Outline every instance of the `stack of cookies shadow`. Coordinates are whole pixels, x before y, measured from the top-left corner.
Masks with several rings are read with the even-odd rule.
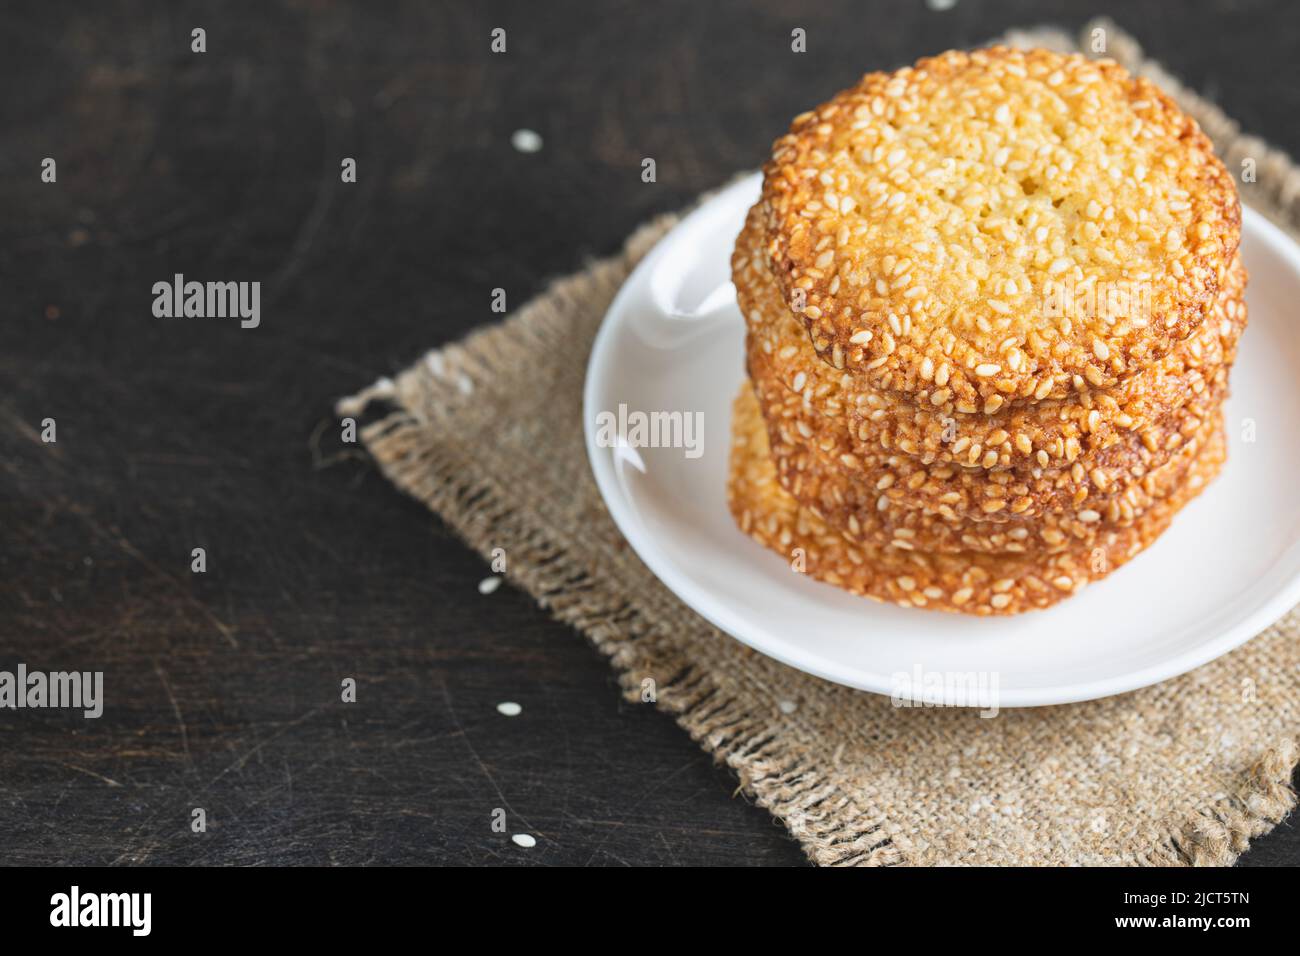
[[[1238,341],[1246,323],[1245,276],[1239,257],[1240,209],[1233,182],[1200,129],[1154,86],[1106,60],[994,47],[973,53],[950,52],[891,74],[876,73],[795,121],[765,166],[762,198],[750,211],[733,256],[733,278],[746,324],[747,382],[735,404],[728,497],[740,529],[786,558],[797,571],[884,602],[978,614],[1009,614],[1049,606],[1106,575],[1148,546],[1221,470],[1227,453],[1221,409]]]

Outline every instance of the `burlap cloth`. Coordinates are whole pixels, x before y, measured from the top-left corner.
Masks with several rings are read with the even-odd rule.
[[[768,659],[720,632],[680,602],[639,561],[604,510],[585,455],[580,401],[590,344],[609,303],[634,265],[677,220],[665,215],[630,236],[623,253],[558,281],[510,319],[430,354],[407,370],[339,403],[340,414],[355,414],[376,398],[386,400],[387,415],[362,430],[363,441],[390,480],[443,517],[478,552],[506,549],[510,580],[589,638],[613,662],[629,700],[639,700],[644,677],[656,680],[657,700],[702,747],[734,770],[746,792],[785,823],[813,861],[820,864],[1227,864],[1289,812],[1296,798],[1288,783],[1300,753],[1300,619],[1296,611],[1237,651],[1182,677],[1136,692],[1083,704],[1004,711],[986,720],[972,710],[894,708],[888,698],[835,686]],[[1287,157],[1246,135],[1217,108],[1184,89],[1112,24],[1105,23],[1108,54],[1175,95],[1212,138],[1231,171],[1249,156],[1257,162],[1258,182],[1240,184],[1244,200],[1296,235],[1300,216],[1300,175]],[[1012,43],[1070,48],[1070,37],[1056,30],[1012,33]],[[1086,51],[1096,24],[1088,25],[1078,42]]]

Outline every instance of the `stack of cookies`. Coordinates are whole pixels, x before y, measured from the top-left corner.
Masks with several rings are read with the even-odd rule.
[[[811,576],[884,602],[988,615],[1047,607],[1102,577],[1148,546],[1219,471],[1227,456],[1221,409],[1239,336],[1246,323],[1239,244],[1240,208],[1232,180],[1198,126],[1147,80],[1132,77],[1112,61],[993,47],[973,53],[950,52],[891,74],[875,73],[794,122],[765,165],[762,197],[750,212],[733,254],[733,278],[747,325],[747,383],[735,405],[729,500],[740,528]]]

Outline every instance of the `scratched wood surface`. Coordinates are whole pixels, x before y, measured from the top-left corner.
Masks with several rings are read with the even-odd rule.
[[[798,847],[663,715],[619,700],[609,668],[582,639],[507,586],[485,597],[476,588],[488,569],[422,509],[401,497],[331,428],[331,402],[491,318],[489,290],[504,286],[514,305],[592,256],[611,252],[636,224],[755,164],[790,117],[871,69],[981,40],[1016,24],[1050,21],[1076,26],[1100,10],[1071,3],[960,3],[943,13],[921,3],[820,3],[805,13],[774,3],[569,3],[348,5],[306,2],[224,5],[219,16],[194,4],[5,5],[0,99],[0,509],[0,666],[105,671],[106,714],[95,722],[60,711],[0,711],[0,863],[286,864],[291,863],[800,864]],[[1294,61],[1295,14],[1290,1],[1168,3],[1120,3],[1122,22],[1177,73],[1218,99],[1250,129],[1300,152],[1300,69]],[[178,272],[197,279],[262,281],[262,327],[244,331],[233,320],[153,318],[151,285]],[[1258,842],[1243,863],[1300,863],[1300,836],[1287,824]],[[539,843],[526,851],[490,829],[494,808]],[[519,127],[539,131],[544,149],[523,155],[509,141]],[[508,54],[488,53],[489,30],[508,29]],[[791,27],[808,30],[808,55],[789,53]],[[339,183],[341,157],[358,159],[358,183]],[[657,158],[659,183],[639,182],[641,157]],[[57,158],[57,184],[39,182],[45,156]],[[189,52],[193,27],[207,29],[207,53]],[[190,573],[193,547],[207,549],[208,572]],[[344,677],[358,680],[357,703],[339,701]],[[194,807],[206,809],[209,832],[190,832]],[[39,440],[44,418],[57,420],[57,444]],[[496,713],[504,699],[523,705],[515,719]]]

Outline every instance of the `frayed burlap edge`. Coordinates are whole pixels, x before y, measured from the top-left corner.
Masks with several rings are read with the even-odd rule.
[[[337,404],[339,416],[358,415],[377,402],[393,409],[362,430],[362,439],[385,475],[398,487],[437,513],[485,560],[499,542],[509,542],[510,578],[559,619],[579,629],[612,661],[627,699],[639,701],[649,661],[676,661],[681,669],[667,681],[658,681],[658,701],[700,745],[737,774],[742,790],[789,827],[813,862],[822,865],[895,865],[908,863],[883,814],[869,812],[828,780],[811,755],[794,753],[771,733],[770,723],[737,697],[723,697],[714,679],[681,660],[681,648],[669,638],[681,607],[660,616],[605,586],[593,557],[568,550],[545,518],[518,506],[508,484],[472,466],[477,451],[456,441],[454,421],[480,412],[472,398],[476,382],[490,379],[496,370],[529,367],[529,357],[565,333],[572,308],[595,299],[610,300],[637,263],[680,218],[670,213],[639,227],[618,255],[593,263],[582,272],[559,280],[511,318],[434,352],[393,380],[386,378]],[[1265,751],[1234,792],[1220,797],[1179,825],[1170,827],[1154,845],[1114,859],[1120,865],[1230,865],[1254,839],[1280,822],[1297,802],[1289,783],[1300,757],[1300,730]],[[1106,30],[1107,54],[1135,73],[1152,78],[1198,120],[1230,169],[1240,169],[1243,158],[1255,159],[1258,179],[1246,198],[1254,208],[1294,234],[1300,221],[1300,172],[1285,154],[1246,134],[1216,106],[1193,93],[1144,55],[1136,41],[1106,19],[1087,24],[1078,43],[1086,50],[1096,28]],[[1078,49],[1062,30],[1038,29],[1008,33],[1005,43]],[[430,428],[437,428],[438,441],[430,441]]]

